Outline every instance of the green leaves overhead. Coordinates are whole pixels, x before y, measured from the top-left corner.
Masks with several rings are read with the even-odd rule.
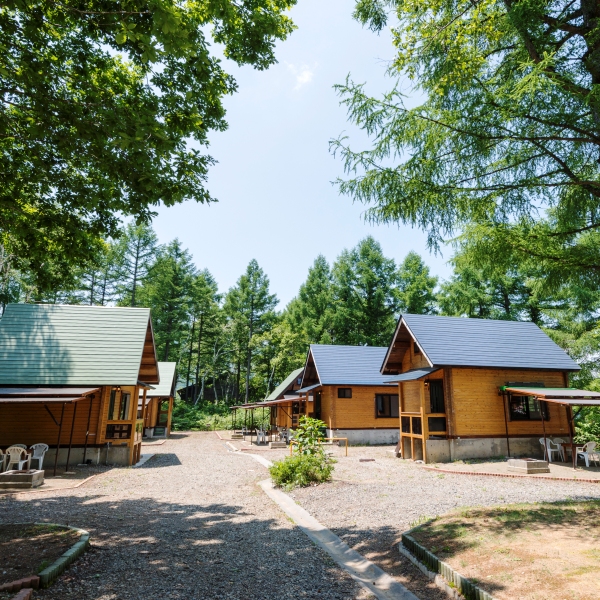
[[[377,222],[402,222],[427,230],[432,248],[471,222],[530,227],[551,207],[554,232],[574,232],[563,238],[564,246],[579,242],[578,234],[587,228],[599,228],[598,209],[600,194],[600,6],[586,1],[501,0],[359,0],[354,16],[377,31],[386,25],[388,10],[398,19],[393,31],[396,54],[389,73],[394,77],[406,77],[426,99],[414,108],[407,106],[400,85],[380,99],[369,97],[363,86],[350,80],[337,88],[351,120],[374,140],[370,149],[358,152],[344,138],[334,141],[331,148],[343,159],[349,178],[339,181],[340,191],[369,206],[368,217]]]
[[[25,261],[45,286],[42,266],[48,257],[48,247],[68,265],[89,259],[99,238],[117,235],[121,216],[130,214],[140,223],[149,221],[159,203],[169,206],[191,199],[201,203],[214,201],[206,187],[207,171],[215,160],[203,151],[209,130],[223,131],[227,126],[221,98],[236,91],[235,81],[223,69],[219,58],[211,51],[210,39],[222,45],[226,57],[262,70],[275,62],[274,43],[289,36],[294,26],[285,14],[296,0],[202,0],[179,3],[172,0],[56,2],[45,0],[8,0],[0,8],[0,234],[12,254]]]

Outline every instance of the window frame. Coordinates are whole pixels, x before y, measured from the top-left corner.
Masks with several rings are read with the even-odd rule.
[[[509,420],[512,422],[533,421],[542,422],[542,410],[543,412],[543,421],[550,421],[550,412],[548,404],[540,400],[536,400],[533,396],[515,395],[508,393],[508,406]],[[513,406],[518,403],[519,402],[525,410],[524,413],[519,414],[513,410]],[[539,409],[532,414],[539,414],[539,417],[532,417],[531,409],[533,404],[537,403]]]
[[[337,390],[337,397],[340,398],[347,399],[351,399],[352,397],[352,388],[350,387],[338,387]]]
[[[389,419],[387,418],[396,419],[400,418],[399,409],[399,394],[375,394],[374,402],[375,408],[375,418],[378,419]],[[385,413],[383,414],[379,412],[380,400]],[[395,403],[395,411],[393,409]]]

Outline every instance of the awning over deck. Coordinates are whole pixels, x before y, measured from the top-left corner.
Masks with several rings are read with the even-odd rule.
[[[309,391],[313,390],[319,387],[321,387],[321,383],[317,383],[310,386],[305,387],[298,390],[298,393],[305,393]]]
[[[600,393],[587,390],[581,390],[569,388],[556,388],[512,387],[503,386],[500,390],[519,396],[534,396],[539,400],[552,403],[573,406],[600,406]]]
[[[6,388],[0,388],[0,403],[27,403],[31,404],[66,403],[71,403],[86,399],[91,394],[99,391],[100,388],[30,388]]]
[[[280,404],[298,402],[305,402],[308,400],[304,397],[294,397],[292,398],[286,398],[275,400],[256,403],[250,403],[241,405],[231,406],[230,408],[231,410],[236,409],[252,409],[265,407],[270,406],[275,406]]]
[[[396,383],[408,381],[412,381],[420,379],[440,369],[440,367],[429,367],[423,368],[413,369],[401,374],[396,375],[392,376],[388,379],[386,379],[386,383]]]

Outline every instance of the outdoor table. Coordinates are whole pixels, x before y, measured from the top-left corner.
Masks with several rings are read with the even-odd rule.
[[[566,455],[566,451],[571,452],[571,457],[573,454],[573,452],[575,452],[577,447],[581,447],[581,444],[568,442],[562,442],[561,445],[563,448]]]

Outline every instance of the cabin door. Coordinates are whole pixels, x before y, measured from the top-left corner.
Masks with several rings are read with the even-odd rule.
[[[156,426],[166,427],[168,423],[169,407],[169,400],[163,400],[159,402],[158,409],[157,421]]]
[[[322,400],[322,393],[323,392],[319,391],[315,393],[314,408],[314,418],[321,420],[322,410],[321,406]]]

